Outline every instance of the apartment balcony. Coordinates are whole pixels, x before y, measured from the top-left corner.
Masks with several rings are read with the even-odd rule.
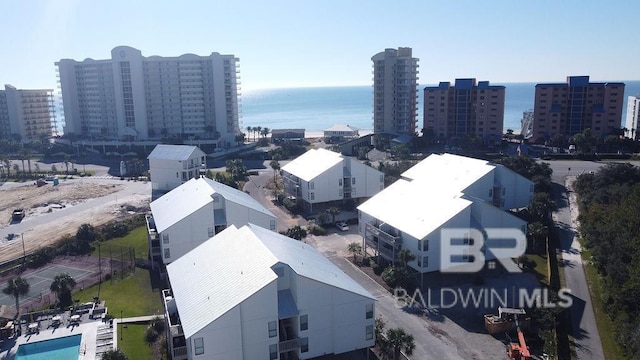
[[[301,346],[303,341],[309,339],[307,338],[296,338],[292,339],[279,342],[278,346],[279,350],[279,353],[285,353],[290,351],[294,351],[300,349]]]
[[[401,246],[402,242],[402,238],[398,236],[389,233],[382,230],[373,223],[371,222],[365,224],[365,238],[369,243],[369,240],[378,245],[381,243],[387,244],[391,248],[399,250]]]

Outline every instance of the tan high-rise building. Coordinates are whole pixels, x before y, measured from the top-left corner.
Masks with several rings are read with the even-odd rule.
[[[34,90],[18,89],[10,85],[5,85],[5,90],[0,90],[0,138],[5,138],[16,137],[25,142],[29,142],[52,136],[55,125],[54,98],[52,89],[42,89]]]
[[[602,139],[613,131],[619,131],[621,127],[622,110],[625,84],[620,82],[598,83],[589,82],[589,76],[569,76],[566,83],[545,83],[537,84],[535,88],[535,95],[533,129],[533,135],[531,140],[539,143],[550,139],[557,134],[561,134],[567,139],[576,134],[580,133],[587,128],[591,129],[592,133]]]
[[[501,140],[504,120],[505,86],[489,85],[489,81],[481,81],[476,84],[476,79],[470,78],[468,79],[456,79],[453,87],[450,82],[442,82],[437,86],[424,88],[423,128],[425,132],[429,131],[435,137],[444,140],[449,140],[463,137],[467,135],[478,135],[487,143],[494,143]]]
[[[373,106],[374,134],[407,135],[413,136],[416,132],[417,110],[418,59],[412,57],[412,49],[401,47],[397,49],[388,49],[375,55],[371,59],[373,63],[373,84],[374,102]]]

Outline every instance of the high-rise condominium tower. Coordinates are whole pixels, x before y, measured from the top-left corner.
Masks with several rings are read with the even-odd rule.
[[[168,138],[181,139],[218,139],[218,146],[225,147],[234,143],[236,135],[240,133],[239,118],[238,83],[239,59],[232,55],[221,55],[216,53],[206,56],[187,54],[176,57],[143,57],[140,51],[131,47],[121,46],[111,50],[111,59],[79,61],[64,59],[57,62],[63,101],[65,123],[64,132],[95,139],[143,140]]]
[[[620,131],[624,91],[625,84],[620,82],[598,83],[589,82],[589,76],[569,76],[566,83],[545,83],[537,84],[535,88],[534,116],[533,125],[533,140],[539,142],[551,139],[557,134],[563,135],[566,139],[589,128],[593,135],[603,138],[609,134]]]
[[[0,138],[7,138],[14,137],[24,142],[29,142],[51,136],[55,127],[55,120],[53,90],[49,89],[39,90],[33,90],[17,89],[10,85],[5,85],[5,90],[0,90]]]
[[[373,56],[373,87],[374,101],[373,106],[374,134],[408,135],[413,136],[416,132],[417,102],[418,59],[412,57],[412,48],[400,48],[396,49],[388,49]]]
[[[476,79],[456,79],[454,87],[448,82],[440,82],[439,86],[424,87],[424,125],[423,129],[430,132],[437,138],[444,139],[460,138],[468,135],[479,136],[487,143],[494,143],[501,140],[504,120],[505,90],[504,86],[489,85],[489,81],[481,81],[476,84]]]

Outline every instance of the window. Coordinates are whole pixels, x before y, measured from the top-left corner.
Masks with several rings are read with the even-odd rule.
[[[272,360],[276,360],[278,357],[278,345],[276,344],[273,344],[269,345],[269,359]]]
[[[270,220],[270,230],[271,230],[275,231],[276,229],[276,220]]]
[[[301,338],[300,341],[300,351],[301,353],[305,353],[309,351],[308,342],[308,338]]]
[[[352,185],[355,185],[356,183],[356,178],[352,178]]]
[[[301,315],[300,318],[300,330],[303,331],[308,329],[308,315]]]
[[[309,182],[308,185],[310,189],[314,189],[314,182]]]
[[[373,312],[374,306],[373,308],[373,303],[368,303],[370,304],[366,304],[366,319],[370,319],[373,318]]]
[[[343,186],[343,180],[341,177],[338,182],[339,184],[339,186]]]
[[[424,239],[419,241],[419,250],[422,251],[429,251],[429,241],[428,239]]]
[[[208,237],[213,237],[214,235],[214,228],[212,227],[208,227]]]
[[[170,250],[169,248],[165,248],[164,251],[164,257],[166,258],[170,258]]]
[[[179,172],[176,172],[176,178],[179,178]]]
[[[429,266],[428,263],[428,256],[424,256],[423,258],[422,256],[422,261],[420,265],[423,268],[427,268]]]
[[[380,175],[380,182],[384,182],[384,175]]]
[[[182,180],[186,181],[187,180],[188,180],[187,176],[187,172],[182,172]]]
[[[366,326],[366,340],[372,340],[373,338],[373,325],[370,325]]]
[[[199,355],[204,354],[204,345],[203,338],[201,337],[194,339],[194,345],[195,355]]]
[[[343,190],[341,189],[339,189],[339,195],[337,196],[342,197],[343,195]]]
[[[506,188],[504,187],[503,186],[501,192],[502,190],[502,195],[504,196],[506,192]]]
[[[315,197],[314,192],[311,192],[310,195],[310,200],[315,200]]]
[[[269,338],[272,338],[277,336],[277,326],[276,321],[272,321],[268,323],[268,330]],[[281,268],[280,270],[282,270]]]
[[[493,189],[489,189],[489,197],[493,197]]]
[[[165,233],[162,234],[163,242],[165,244],[169,244],[169,234]]]

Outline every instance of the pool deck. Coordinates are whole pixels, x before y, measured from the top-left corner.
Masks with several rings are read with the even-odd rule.
[[[71,324],[68,315],[66,315],[59,326],[51,326],[51,320],[41,321],[39,327],[35,333],[29,334],[25,325],[20,336],[15,336],[5,340],[0,352],[0,359],[12,360],[15,356],[18,348],[21,345],[73,335],[82,334],[82,337],[79,350],[79,360],[86,360],[98,358],[98,342],[103,342],[106,347],[110,348],[113,344],[102,337],[98,339],[99,330],[104,333],[104,329],[112,330],[108,324],[99,319],[95,320],[89,319],[87,315],[83,316],[78,324]]]

